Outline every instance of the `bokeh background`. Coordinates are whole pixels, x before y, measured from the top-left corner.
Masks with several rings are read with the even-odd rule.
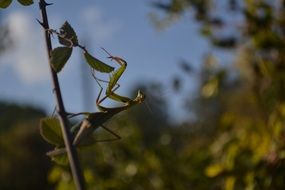
[[[88,189],[243,189],[284,189],[285,185],[284,165],[285,69],[285,4],[284,0],[266,1],[218,0],[151,0],[139,1],[123,0],[119,2],[111,1],[95,1],[87,0],[82,2],[72,0],[55,2],[48,9],[50,27],[57,29],[67,20],[74,28],[81,44],[85,45],[89,51],[99,59],[115,66],[101,49],[102,46],[111,53],[127,60],[129,66],[120,80],[119,93],[134,97],[136,89],[140,89],[148,95],[145,103],[118,115],[106,124],[123,138],[119,141],[108,143],[99,143],[80,154],[81,161]],[[37,2],[32,6],[24,7],[15,1],[8,9],[1,9],[0,16],[0,139],[0,189],[75,189],[68,167],[58,166],[44,154],[52,148],[39,136],[39,119],[51,115],[55,106],[45,49],[42,29],[35,19],[40,19]],[[69,112],[96,111],[95,101],[98,93],[98,89],[83,58],[79,48],[59,75],[65,106]],[[108,135],[99,129],[95,134],[99,138]],[[53,43],[54,48],[59,45],[55,36]],[[113,106],[115,102],[107,101],[106,105]]]

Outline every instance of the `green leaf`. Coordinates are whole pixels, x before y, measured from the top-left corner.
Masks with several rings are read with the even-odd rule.
[[[33,0],[18,0],[18,2],[24,6],[28,6],[33,4],[34,3]]]
[[[60,165],[64,165],[64,166],[68,165],[69,161],[67,155],[68,154],[63,154],[61,155],[55,156],[51,158],[53,161]]]
[[[51,63],[53,68],[56,72],[60,72],[70,57],[72,53],[72,48],[66,47],[58,47],[54,49],[53,49],[51,53]]]
[[[41,119],[40,126],[40,133],[43,138],[49,143],[58,146],[56,147],[64,146],[64,141],[62,135],[60,124],[58,119],[54,117],[46,117],[48,118]]]
[[[11,4],[12,0],[0,0],[0,8],[6,8]]]
[[[78,41],[77,36],[74,30],[71,26],[66,20],[65,23],[61,26],[60,31],[60,35],[58,37],[59,43],[66,46],[70,47],[72,46],[74,47],[78,45]]]
[[[48,156],[55,162],[60,165],[68,165],[68,163],[69,163],[67,154],[65,148],[61,148],[59,149],[55,148],[54,150],[47,152],[47,156]]]
[[[101,72],[108,73],[112,72],[114,69],[115,68],[108,65],[97,59],[91,55],[86,51],[84,53],[84,56],[87,62],[91,67],[97,71]]]

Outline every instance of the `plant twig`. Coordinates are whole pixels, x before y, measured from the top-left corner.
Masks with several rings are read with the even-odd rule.
[[[58,80],[57,74],[56,73],[51,66],[49,63],[50,67],[51,76],[52,78],[54,91],[57,103],[57,105],[58,113],[61,125],[62,132],[67,153],[74,181],[77,188],[77,190],[84,190],[85,188],[85,184],[83,175],[80,166],[76,150],[74,146],[72,144],[72,139],[70,131],[68,129],[68,125],[67,114],[66,114],[62,98],[60,87]],[[41,24],[44,28],[47,53],[48,53],[49,62],[50,64],[50,53],[52,50],[52,46],[50,36],[50,34],[47,29],[49,29],[48,19],[46,10],[46,6],[51,5],[47,3],[46,4],[45,0],[40,0],[39,5],[41,12],[42,20]]]

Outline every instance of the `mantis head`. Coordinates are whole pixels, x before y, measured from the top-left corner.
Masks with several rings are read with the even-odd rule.
[[[140,104],[141,103],[145,100],[146,96],[145,95],[142,91],[138,90],[138,93],[134,101]]]
[[[122,66],[127,66],[127,62],[123,59],[119,57],[115,56],[113,56],[104,48],[102,48],[104,52],[105,51],[109,56],[107,57],[111,59],[111,60],[115,60],[116,62]]]
[[[123,59],[119,57],[113,56],[109,56],[108,58],[112,59],[110,60],[115,60],[116,62],[122,66],[127,66],[127,62]]]

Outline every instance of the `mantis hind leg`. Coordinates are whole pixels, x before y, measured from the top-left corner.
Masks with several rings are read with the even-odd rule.
[[[113,138],[107,139],[97,140],[94,142],[108,142],[115,141],[121,139],[121,137],[117,134],[105,126],[103,125],[100,126],[115,137]],[[61,155],[66,154],[66,148],[57,148],[53,150],[46,153],[46,155],[52,157]]]
[[[102,128],[114,136],[114,138],[107,139],[97,140],[95,141],[98,142],[109,142],[119,140],[122,138],[120,136],[110,129],[103,125],[100,125]]]

